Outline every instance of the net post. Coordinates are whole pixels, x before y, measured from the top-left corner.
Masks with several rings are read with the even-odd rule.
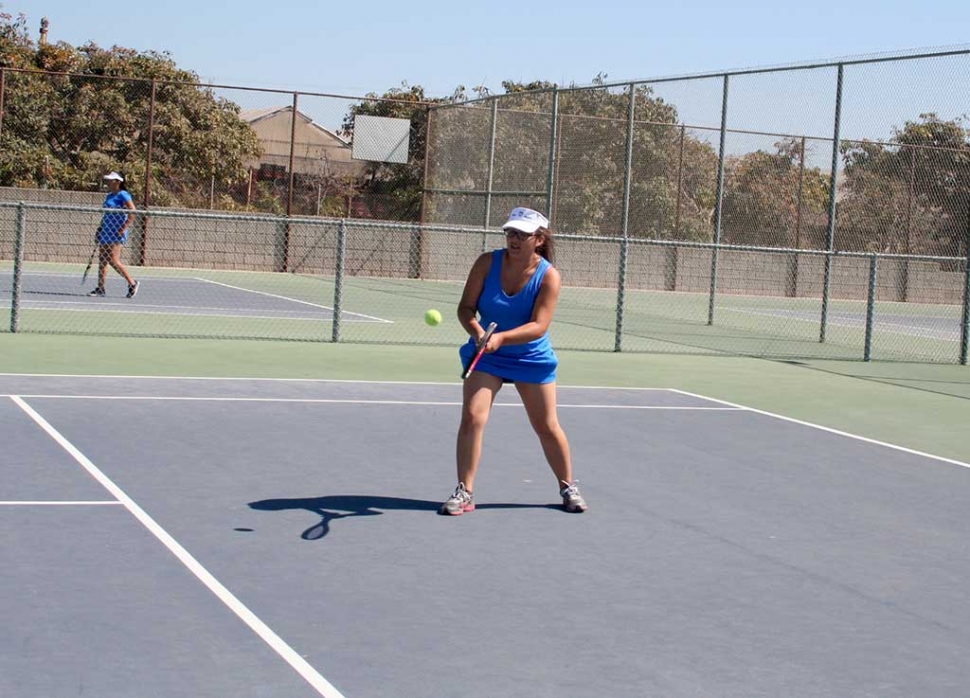
[[[19,330],[20,300],[22,285],[22,270],[24,259],[24,253],[26,229],[26,208],[23,202],[19,202],[17,208],[16,232],[12,288],[10,332],[16,334]]]
[[[346,220],[341,218],[338,222],[335,277],[334,292],[332,334],[331,340],[334,344],[340,341],[341,321],[341,311],[343,291],[343,281],[345,262],[346,240]]]
[[[870,257],[865,328],[864,361],[868,362],[871,361],[872,340],[874,320],[874,311],[876,290],[878,255],[872,254]]]

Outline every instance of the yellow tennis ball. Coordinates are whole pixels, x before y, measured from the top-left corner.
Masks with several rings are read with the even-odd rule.
[[[437,310],[433,309],[428,309],[425,314],[425,322],[430,326],[435,326],[439,325],[442,321],[442,317],[441,313]]]

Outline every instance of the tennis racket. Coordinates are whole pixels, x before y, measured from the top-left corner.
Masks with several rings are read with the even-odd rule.
[[[484,352],[488,341],[497,328],[497,323],[491,322],[487,328],[485,333],[476,346],[476,353],[461,375],[462,380],[467,379],[474,369]]]
[[[86,267],[83,273],[82,278],[81,285],[83,286],[87,281],[88,275],[92,268],[94,260],[98,250],[98,246],[95,246],[94,250],[93,250]]]

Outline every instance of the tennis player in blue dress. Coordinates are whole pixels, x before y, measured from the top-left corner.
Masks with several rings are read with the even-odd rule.
[[[457,515],[474,510],[474,482],[481,455],[484,432],[494,399],[505,382],[515,385],[550,466],[558,482],[564,508],[570,512],[584,512],[587,506],[573,478],[568,440],[557,416],[556,374],[558,363],[548,332],[559,298],[562,278],[553,264],[553,238],[547,218],[537,211],[520,207],[512,210],[503,228],[506,235],[506,247],[482,254],[475,262],[468,276],[458,308],[458,319],[471,337],[459,350],[463,365],[469,364],[488,325],[493,322],[498,325],[485,346],[485,352],[463,384],[463,405],[457,441],[457,489],[439,510],[444,514]]]
[[[121,261],[122,246],[127,242],[135,216],[131,211],[135,210],[132,195],[128,192],[123,175],[117,172],[111,172],[103,177],[110,187],[103,206],[106,210],[96,234],[96,241],[98,249],[98,286],[87,295],[94,297],[105,297],[107,269],[109,265],[126,280],[128,285],[127,298],[133,298],[138,291],[139,283],[132,278],[127,269]]]

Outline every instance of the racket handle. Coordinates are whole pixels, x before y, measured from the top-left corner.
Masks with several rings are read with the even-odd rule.
[[[466,369],[462,372],[461,376],[462,380],[466,379],[473,371],[484,352],[489,339],[497,328],[497,323],[491,322],[487,328],[485,333],[479,342],[476,347],[476,353]]]

